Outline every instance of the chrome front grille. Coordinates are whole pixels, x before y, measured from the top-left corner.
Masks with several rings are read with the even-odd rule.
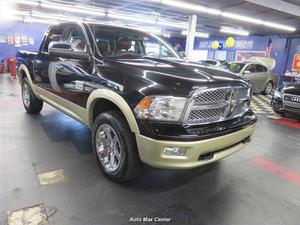
[[[194,94],[190,103],[187,109],[186,114],[184,120],[184,125],[192,125],[223,121],[237,117],[242,115],[249,110],[250,100],[251,97],[250,92],[250,88],[240,87],[227,87],[225,88],[203,89],[197,90]]]
[[[200,104],[211,103],[221,101],[224,99],[225,99],[227,91],[226,89],[215,89],[217,90],[213,90],[206,92],[200,93],[195,96],[195,102]]]
[[[199,121],[208,120],[212,121],[217,120],[221,117],[223,112],[221,108],[213,108],[215,109],[210,109],[196,110],[192,110],[188,118],[188,122],[195,122]]]

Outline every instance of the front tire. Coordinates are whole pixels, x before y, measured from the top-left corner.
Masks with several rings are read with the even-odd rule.
[[[274,83],[270,81],[268,82],[267,83],[265,86],[263,93],[265,95],[270,95],[272,91],[274,86],[273,84]]]
[[[27,78],[24,78],[22,84],[22,99],[24,107],[28,114],[29,113],[38,113],[42,110],[43,106],[43,101],[37,98],[34,94],[31,88]]]
[[[92,143],[93,149],[97,159],[97,161],[102,171],[107,177],[116,182],[123,182],[134,178],[138,174],[141,164],[138,153],[134,135],[132,134],[130,129],[125,119],[121,113],[117,111],[110,111],[98,115],[95,121],[93,126],[92,137]]]

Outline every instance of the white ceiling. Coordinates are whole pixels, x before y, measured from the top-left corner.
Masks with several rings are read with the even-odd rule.
[[[91,5],[110,11],[125,12],[134,15],[145,15],[151,17],[159,17],[178,22],[187,22],[190,11],[164,5],[147,0],[68,0],[57,0],[49,2],[63,3],[69,5],[79,4],[82,5]],[[292,26],[297,28],[296,34],[300,32],[300,18],[289,13],[252,3],[246,0],[185,0],[184,2],[194,3],[238,14],[248,16]],[[258,35],[288,34],[286,33],[288,32],[279,30],[229,19],[222,17],[198,13],[197,31],[210,33],[212,35],[223,35],[219,32],[220,26],[226,26],[247,29],[251,34]],[[39,10],[71,16],[73,13],[59,12],[56,10],[47,10],[21,4],[17,6],[24,11]],[[170,32],[175,32],[179,35],[180,30],[168,27],[162,27]],[[300,0],[285,0],[288,2],[300,7]],[[105,17],[92,18],[101,21],[112,20]],[[130,22],[142,26],[146,25],[138,21]],[[271,4],[279,0],[262,0],[265,1],[269,1]]]

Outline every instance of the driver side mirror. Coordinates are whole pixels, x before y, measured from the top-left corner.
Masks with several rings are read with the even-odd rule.
[[[58,42],[52,41],[54,42],[50,42],[49,45],[48,51],[50,56],[56,57],[60,57],[70,59],[85,60],[89,60],[90,58],[90,56],[88,52],[84,51],[76,51],[72,48],[71,44],[62,42]]]
[[[250,74],[252,72],[248,70],[246,70],[242,73],[245,74]]]

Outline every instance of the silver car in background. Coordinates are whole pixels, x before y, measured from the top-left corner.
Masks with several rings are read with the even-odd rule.
[[[267,95],[271,94],[272,90],[277,86],[278,77],[275,73],[274,75],[269,68],[261,63],[257,63],[246,61],[244,62],[230,62],[226,67],[226,69],[230,70],[232,72],[236,73],[250,81],[253,87],[253,91],[256,93],[260,92],[266,95]],[[275,67],[274,65],[273,68]]]

